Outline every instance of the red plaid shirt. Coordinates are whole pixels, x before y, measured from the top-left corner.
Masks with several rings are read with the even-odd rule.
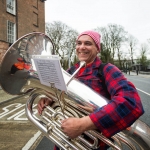
[[[103,70],[103,74],[105,78],[105,83],[107,87],[107,89],[110,95],[108,95],[107,91],[104,90],[102,86],[102,82],[99,76],[98,71],[101,63],[102,63],[100,59],[97,56],[93,63],[87,66],[79,72],[77,74],[75,77],[82,82],[100,94],[110,99],[110,102],[106,105],[100,108],[99,108],[89,115],[89,116],[95,125],[100,131],[105,136],[109,138],[120,131],[132,125],[136,119],[138,119],[144,112],[139,95],[134,85],[129,81],[128,81],[117,67],[109,63],[105,66]],[[74,66],[67,70],[70,74],[74,74],[72,73],[79,67],[79,63],[78,63],[74,65]],[[104,143],[103,146],[99,149],[105,149]]]

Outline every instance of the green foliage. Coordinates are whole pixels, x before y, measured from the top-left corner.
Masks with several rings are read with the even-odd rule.
[[[148,62],[146,54],[148,50],[148,48],[146,44],[142,44],[141,46],[141,50],[140,53],[141,57],[139,57],[139,61],[138,61],[141,66],[142,70],[145,70],[143,71],[147,70],[147,66],[149,65],[149,62]]]
[[[76,64],[79,60],[77,56],[75,55],[74,59],[72,63],[72,64]]]
[[[103,62],[107,63],[108,62],[113,63],[113,60],[110,49],[109,50],[106,46],[105,48],[105,44],[104,46],[102,42],[101,44],[101,47],[100,58],[102,61]]]
[[[68,63],[69,63],[68,59],[64,60],[63,60],[62,64],[64,65],[62,65],[64,70],[67,70],[68,68]]]

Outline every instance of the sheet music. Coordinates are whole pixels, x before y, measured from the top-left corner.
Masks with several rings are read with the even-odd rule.
[[[32,57],[34,61],[35,65],[36,68],[40,79],[41,84],[43,84],[47,86],[51,86],[51,83],[55,83],[54,84],[56,88],[61,90],[62,91],[67,91],[66,85],[64,80],[61,68],[59,56],[55,55],[47,56],[43,56],[33,55]]]

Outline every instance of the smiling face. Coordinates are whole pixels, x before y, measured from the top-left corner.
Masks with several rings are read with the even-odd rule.
[[[78,57],[79,61],[85,61],[87,65],[88,64],[90,63],[93,62],[96,57],[98,53],[98,48],[97,48],[95,43],[94,41],[90,36],[86,35],[83,35],[79,37],[76,43],[76,53]]]

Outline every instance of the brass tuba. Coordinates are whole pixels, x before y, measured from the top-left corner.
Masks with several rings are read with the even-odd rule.
[[[95,92],[91,89],[82,83],[75,79],[71,76],[65,71],[63,69],[63,76],[65,80],[67,87],[67,92],[61,91],[53,86],[46,86],[41,84],[36,70],[32,55],[50,55],[54,54],[55,47],[51,39],[47,35],[38,32],[34,32],[26,35],[17,40],[13,45],[11,45],[3,58],[1,65],[0,72],[0,80],[1,86],[3,90],[10,94],[17,95],[28,94],[28,100],[26,104],[26,114],[29,120],[46,136],[55,144],[59,147],[64,150],[69,150],[73,149],[78,150],[84,150],[97,149],[99,146],[99,141],[103,141],[113,149],[120,150],[126,150],[126,148],[132,150],[146,150],[150,149],[150,130],[148,126],[144,123],[142,121],[138,120],[130,127],[123,131],[122,131],[111,137],[113,140],[108,139],[102,135],[102,134],[95,130],[86,131],[75,139],[71,139],[66,135],[65,135],[61,129],[61,120],[65,118],[72,117],[81,117],[85,116],[90,113],[79,106],[81,105],[94,108],[103,106],[107,104],[108,100],[103,97]],[[51,98],[55,101],[51,106],[47,106],[43,112],[42,116],[35,114],[33,108],[37,104],[38,100],[43,97]],[[95,100],[100,99],[99,102]]]

